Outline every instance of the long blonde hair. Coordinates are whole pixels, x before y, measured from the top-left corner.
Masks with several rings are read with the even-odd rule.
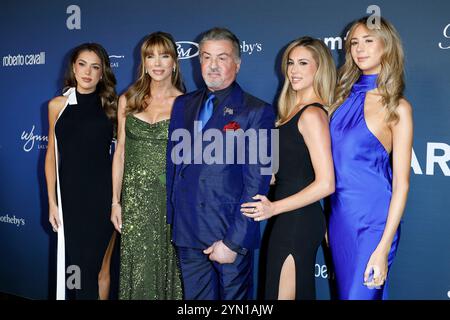
[[[153,53],[153,49],[156,48],[160,49],[162,53],[166,53],[170,55],[174,61],[175,67],[171,77],[171,81],[175,88],[184,93],[186,91],[182,81],[181,76],[176,45],[171,35],[164,32],[154,32],[146,37],[141,47],[140,54],[141,52],[141,59],[138,78],[132,86],[130,86],[125,94],[127,101],[126,114],[143,112],[146,109],[148,105],[145,98],[151,97],[150,87],[151,79],[150,75],[146,73],[144,62],[147,56]]]
[[[288,77],[288,64],[289,56],[293,49],[297,47],[304,47],[310,51],[316,63],[317,67],[313,82],[314,93],[324,102],[329,106],[334,100],[334,95],[336,80],[336,69],[335,64],[329,49],[321,40],[305,36],[291,42],[285,50],[282,57],[281,70],[284,77],[284,84],[278,100],[278,115],[277,126],[287,120],[292,111],[296,106],[296,92],[293,90]]]
[[[384,51],[381,57],[381,70],[377,78],[377,84],[378,90],[382,98],[382,103],[386,110],[385,122],[398,121],[398,116],[396,109],[399,104],[399,100],[403,98],[404,84],[404,53],[399,35],[393,25],[383,18],[380,18],[379,28],[375,28],[370,30],[383,41],[384,47]],[[351,39],[354,32],[358,26],[363,25],[367,27],[368,17],[364,17],[354,22],[350,28],[345,43],[345,64],[339,69],[338,84],[336,88],[336,100],[330,110],[330,116],[345,100],[349,95],[352,87],[359,78],[362,72],[355,63],[351,55]]]

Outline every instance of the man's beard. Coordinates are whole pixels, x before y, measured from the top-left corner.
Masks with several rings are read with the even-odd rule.
[[[206,84],[208,88],[214,88],[221,87],[224,81],[221,79],[220,79],[213,81],[209,81],[205,79],[204,78],[205,84]]]
[[[221,87],[223,84],[224,80],[222,79],[211,80],[207,80],[207,77],[205,77],[204,81],[208,88],[214,88]],[[220,68],[214,68],[216,69],[209,68],[208,73],[219,73]]]

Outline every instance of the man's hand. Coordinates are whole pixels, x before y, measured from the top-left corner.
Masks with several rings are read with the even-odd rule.
[[[209,247],[203,251],[203,253],[209,255],[209,259],[212,261],[215,261],[221,264],[232,263],[234,262],[237,256],[237,253],[232,250],[225,245],[222,240],[214,242],[210,247]]]

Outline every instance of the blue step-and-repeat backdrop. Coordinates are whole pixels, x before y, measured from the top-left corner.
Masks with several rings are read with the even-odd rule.
[[[399,1],[375,0],[318,0],[314,1],[292,0],[273,1],[239,0],[217,1],[91,0],[57,1],[3,0],[0,7],[0,276],[0,291],[36,299],[54,299],[56,237],[49,226],[44,167],[48,131],[47,104],[52,97],[61,93],[63,75],[70,49],[83,42],[99,42],[108,50],[118,83],[117,90],[121,93],[132,83],[137,71],[140,44],[145,35],[160,30],[171,33],[177,41],[183,77],[189,91],[202,86],[196,44],[202,32],[214,26],[226,26],[240,37],[243,59],[238,81],[249,92],[273,104],[282,81],[279,69],[282,51],[288,42],[300,36],[309,35],[322,39],[330,48],[338,64],[342,64],[345,29],[349,22],[366,14],[369,5],[377,5],[383,15],[396,26],[402,38],[406,55],[406,95],[414,109],[415,130],[411,176],[411,188],[402,226],[402,240],[391,272],[390,299],[450,299],[450,53],[450,1],[403,0]],[[317,257],[316,274],[319,299],[330,299],[328,262],[321,249]]]

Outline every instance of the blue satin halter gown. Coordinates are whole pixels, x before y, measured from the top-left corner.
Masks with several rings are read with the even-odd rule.
[[[387,299],[387,282],[379,289],[370,289],[364,286],[364,272],[371,256],[381,239],[386,224],[392,191],[392,170],[390,162],[390,156],[378,139],[374,136],[367,126],[364,116],[364,104],[366,92],[376,88],[377,75],[361,75],[359,79],[354,85],[349,96],[344,102],[334,113],[330,121],[330,129],[332,144],[332,153],[335,167],[336,185],[335,193],[330,197],[329,234],[329,241],[336,279],[338,299],[351,300],[372,300]],[[390,267],[396,252],[400,233],[400,226],[393,241],[388,258],[388,266]]]

